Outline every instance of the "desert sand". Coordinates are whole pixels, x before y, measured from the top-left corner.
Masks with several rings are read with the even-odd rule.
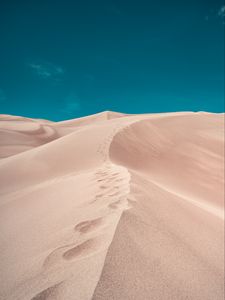
[[[6,115],[0,116],[0,294],[0,299],[9,300],[86,300],[90,299],[103,300],[149,299],[154,300],[169,299],[222,300],[224,296],[224,210],[224,114],[183,112],[173,113],[130,115],[112,112],[105,112],[94,115],[62,122],[57,122]]]

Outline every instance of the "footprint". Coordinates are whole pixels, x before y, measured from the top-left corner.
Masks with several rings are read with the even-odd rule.
[[[114,192],[114,193],[107,195],[111,197],[116,196],[120,193],[118,192]]]
[[[120,190],[120,186],[113,186],[112,184],[112,186],[109,190],[108,192],[110,193],[111,192],[115,192]]]
[[[86,233],[94,230],[102,224],[102,218],[98,218],[96,219],[84,221],[80,223],[75,226],[75,230],[80,232],[82,233]]]
[[[112,209],[117,209],[118,207],[116,203],[113,203],[108,206]]]
[[[98,179],[97,182],[101,182],[107,180],[105,179]]]
[[[103,198],[104,195],[103,194],[99,194],[95,196],[95,200],[91,202],[94,202],[102,198]]]
[[[103,197],[103,194],[99,194],[95,196],[94,200],[93,200],[89,202],[90,204],[94,203]]]
[[[99,171],[99,172],[94,173],[97,175],[104,176],[110,175],[108,173],[108,172]]]
[[[120,179],[116,179],[115,182],[122,182],[123,180],[123,178],[118,178]]]
[[[113,175],[111,173],[109,179],[116,181],[117,178],[118,180],[118,175]]]
[[[115,172],[110,175],[112,176],[116,176],[120,175],[120,173],[116,172]]]
[[[122,200],[117,200],[119,201],[116,201],[108,205],[110,206],[107,207],[114,209],[118,209],[120,207],[121,201]]]
[[[103,189],[107,189],[108,187],[104,185],[101,185],[100,188]]]
[[[82,257],[88,256],[94,252],[98,249],[99,249],[100,243],[101,242],[96,239],[90,239],[64,252],[63,257],[66,260],[72,260],[77,258]]]
[[[50,287],[42,291],[33,297],[32,298],[31,300],[45,300],[50,299],[51,296],[51,299],[56,299],[57,297],[57,288],[61,285],[63,281]]]
[[[97,194],[95,198],[98,199],[103,197],[103,194]]]

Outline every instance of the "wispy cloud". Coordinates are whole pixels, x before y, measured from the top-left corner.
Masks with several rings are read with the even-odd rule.
[[[218,14],[218,16],[224,18],[225,16],[225,5],[224,5],[219,9]]]
[[[49,79],[60,80],[65,72],[63,68],[61,67],[48,62],[49,63],[46,63],[32,62],[28,64],[29,66],[38,77],[42,79]]]
[[[66,113],[68,115],[72,115],[80,111],[81,107],[81,102],[79,98],[74,93],[70,93],[72,94],[68,95],[64,101],[64,105],[62,109],[61,108],[61,112]]]
[[[0,88],[0,102],[4,102],[6,99],[5,93],[4,93],[3,89]]]
[[[222,23],[225,24],[224,22],[225,14],[225,5],[222,6],[218,9],[217,10],[213,9],[210,10],[208,15],[205,16],[205,20],[208,21],[212,21],[218,19],[216,20],[220,19],[221,20],[222,18]]]

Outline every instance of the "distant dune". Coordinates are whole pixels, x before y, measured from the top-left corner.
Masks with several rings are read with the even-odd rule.
[[[224,120],[224,114],[198,113],[189,112],[134,115],[129,115],[113,112],[104,112],[92,116],[60,122],[56,122],[5,115],[0,116],[0,297],[5,300],[115,300],[165,300],[169,299],[218,300],[224,299]]]

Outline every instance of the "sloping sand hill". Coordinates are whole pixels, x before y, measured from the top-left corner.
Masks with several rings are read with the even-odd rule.
[[[149,299],[154,300],[169,299],[220,300],[224,298],[223,278],[224,274],[224,212],[224,114],[198,113],[189,112],[156,114],[128,115],[112,112],[104,112],[92,116],[61,122],[55,122],[5,115],[0,116],[0,299],[9,300],[86,300],[90,299],[105,300]]]

